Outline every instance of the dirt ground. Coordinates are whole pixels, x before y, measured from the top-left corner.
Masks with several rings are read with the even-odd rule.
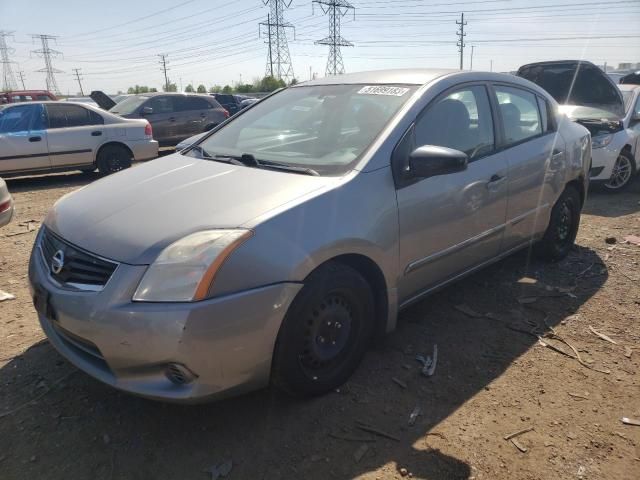
[[[432,296],[401,314],[397,331],[367,355],[354,377],[335,393],[303,402],[269,390],[201,406],[178,406],[149,401],[115,391],[75,369],[50,347],[38,325],[27,287],[27,262],[35,235],[24,222],[33,220],[36,227],[57,198],[93,180],[84,174],[64,174],[8,181],[17,203],[17,213],[12,223],[0,231],[0,289],[14,293],[17,299],[0,302],[0,479],[203,479],[216,477],[206,471],[231,459],[229,479],[333,478],[388,479],[409,476],[424,479],[640,479],[640,427],[622,424],[621,417],[640,418],[640,247],[623,243],[623,236],[640,233],[640,180],[630,192],[620,195],[590,194],[575,250],[561,263],[549,265],[530,259],[524,251]],[[439,352],[434,376],[422,376],[416,354],[431,355],[435,344]],[[388,435],[384,436],[359,429],[360,421]],[[589,326],[618,343],[613,344],[594,335]],[[408,419],[416,406],[421,412],[411,427]],[[531,427],[512,442],[503,437]],[[615,246],[605,242],[606,237],[616,237]],[[535,334],[542,334],[545,347]]]

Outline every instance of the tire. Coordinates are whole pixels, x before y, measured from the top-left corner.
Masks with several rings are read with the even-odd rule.
[[[569,185],[565,189],[553,207],[551,212],[550,221],[543,237],[535,246],[535,252],[540,259],[547,261],[556,262],[566,257],[574,244],[579,227],[581,208],[581,202],[580,195],[576,188]]]
[[[374,327],[374,298],[369,284],[355,269],[339,263],[331,262],[320,267],[306,279],[305,284],[292,303],[281,326],[276,343],[272,372],[272,383],[289,393],[298,396],[315,396],[331,391],[344,383],[353,373],[361,361],[371,340]]]
[[[99,171],[102,175],[108,175],[127,168],[131,167],[131,154],[128,149],[120,145],[107,145],[100,150],[97,157],[97,164]]]
[[[636,172],[636,166],[633,156],[626,150],[620,152],[615,162],[611,177],[606,181],[601,184],[604,190],[611,193],[618,193],[623,191],[631,184]]]

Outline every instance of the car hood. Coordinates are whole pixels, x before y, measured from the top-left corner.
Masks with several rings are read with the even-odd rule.
[[[617,119],[615,115],[608,111],[589,107],[570,105],[559,105],[559,112],[564,114],[570,119],[580,124],[589,130],[593,138],[600,135],[619,132],[625,128],[622,120]]]
[[[624,104],[622,96],[615,83],[600,68],[589,62],[573,60],[535,63],[521,66],[516,74],[538,85],[544,89],[561,105],[578,105],[603,110],[609,112],[619,119],[624,116]]]
[[[129,264],[150,264],[161,250],[174,241],[196,231],[217,228],[232,228],[250,225],[251,220],[287,203],[337,181],[337,177],[318,177],[239,166],[173,154],[107,177],[61,198],[46,217],[45,225],[72,244],[106,258]]]

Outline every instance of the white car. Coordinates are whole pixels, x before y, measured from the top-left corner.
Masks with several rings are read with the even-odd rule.
[[[2,178],[0,178],[0,227],[4,226],[11,220],[13,213],[13,200],[9,192],[6,184]]]
[[[590,62],[582,61],[552,61],[531,64],[520,67],[518,75],[536,83],[549,92],[560,104],[559,111],[589,130],[592,137],[592,162],[590,177],[591,182],[599,184],[612,193],[624,190],[632,181],[638,167],[638,136],[640,132],[638,125],[638,116],[625,106],[622,93],[618,87],[634,88],[630,85],[616,85],[607,74]]]
[[[33,102],[7,105],[0,108],[0,174],[10,175],[72,170],[92,171],[98,168],[101,174],[108,174],[130,167],[132,160],[145,160],[156,158],[158,153],[158,143],[154,139],[151,125],[145,119],[127,119],[86,104],[60,102]]]

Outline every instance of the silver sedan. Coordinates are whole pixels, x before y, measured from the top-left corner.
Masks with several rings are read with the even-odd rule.
[[[14,208],[13,205],[13,200],[8,190],[8,188],[4,180],[0,177],[0,227],[1,227],[9,223],[12,217]]]
[[[543,89],[524,79],[502,74],[443,70],[393,70],[328,77],[285,89],[241,112],[185,150],[104,179],[62,198],[49,213],[38,235],[30,262],[29,277],[39,322],[56,349],[85,372],[118,389],[151,398],[185,402],[199,401],[263,387],[271,382],[295,394],[314,395],[334,390],[353,374],[373,337],[395,329],[398,312],[431,292],[532,244],[540,257],[553,261],[564,258],[574,243],[587,190],[591,150],[589,131],[559,114],[556,102]]]

